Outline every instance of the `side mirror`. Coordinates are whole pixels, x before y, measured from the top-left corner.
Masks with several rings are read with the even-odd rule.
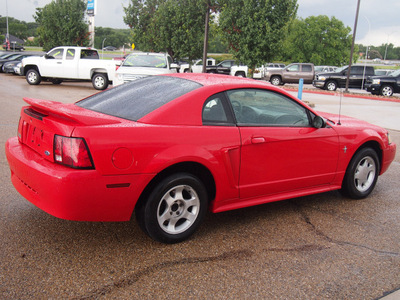
[[[315,116],[312,122],[312,126],[315,128],[325,128],[327,123],[325,119],[319,116]]]

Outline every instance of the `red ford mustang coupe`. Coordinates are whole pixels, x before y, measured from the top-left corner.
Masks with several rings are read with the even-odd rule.
[[[85,221],[128,221],[134,212],[140,226],[152,239],[166,243],[173,243],[185,240],[197,229],[207,211],[218,212],[339,189],[347,196],[356,199],[367,197],[373,190],[379,175],[387,170],[395,155],[396,145],[391,143],[387,130],[355,119],[333,115],[317,112],[279,88],[250,79],[208,74],[174,74],[143,78],[94,95],[73,104],[68,104],[24,98],[28,105],[22,108],[17,137],[9,139],[6,144],[6,152],[15,188],[33,204],[52,215],[63,219]]]

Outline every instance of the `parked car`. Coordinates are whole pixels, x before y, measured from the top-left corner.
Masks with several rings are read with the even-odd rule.
[[[387,130],[349,117],[317,112],[287,92],[267,83],[239,77],[208,74],[179,73],[145,77],[91,96],[74,104],[24,98],[27,106],[22,107],[17,136],[9,139],[5,147],[13,184],[22,195],[39,208],[59,218],[81,221],[129,221],[134,211],[140,228],[155,240],[166,243],[180,242],[192,235],[201,223],[208,209],[214,213],[339,189],[350,198],[360,199],[368,196],[375,187],[378,177],[386,171],[395,157],[396,145],[391,142]]]
[[[107,46],[102,49],[105,51],[113,51],[117,50],[117,48],[113,46]]]
[[[100,60],[99,55],[97,50],[93,48],[65,46],[61,46],[52,49],[43,56],[31,56],[22,60],[22,68],[28,84],[32,85],[36,85],[40,84],[42,80],[48,80],[55,84],[60,84],[64,80],[68,80],[91,81],[94,88],[98,90],[103,90],[107,88],[109,84],[113,81],[116,67],[114,61]]]
[[[201,59],[197,60],[196,60],[191,67],[191,72],[196,73],[202,73],[203,65],[203,60]],[[214,66],[216,62],[217,61],[213,58],[207,58],[206,62],[206,66]]]
[[[263,65],[260,67],[255,68],[254,72],[253,73],[253,78],[256,79],[263,79],[268,71],[279,69],[283,69],[285,66],[285,64],[279,63],[269,63],[265,65]]]
[[[368,77],[367,81],[365,85],[366,90],[370,92],[375,95],[379,94],[383,96],[392,96],[394,92],[395,93],[400,93],[400,70],[396,70],[398,71],[393,72],[389,75],[385,76],[376,76]]]
[[[315,66],[315,74],[321,73],[334,72],[338,69],[337,68],[336,66]]]
[[[4,72],[3,69],[3,65],[8,62],[16,61],[20,61],[24,58],[28,56],[29,55],[17,54],[19,53],[14,53],[13,55],[6,57],[8,58],[0,59],[0,72]]]
[[[11,44],[10,42],[10,50],[13,51],[20,51],[25,50],[24,46],[20,45],[16,43],[12,42]],[[8,47],[7,43],[3,43],[3,49],[7,51],[8,51]]]
[[[163,53],[133,53],[128,56],[121,65],[116,72],[115,79],[113,85],[115,86],[120,85],[126,82],[153,75],[165,74],[172,73],[176,73],[179,68],[179,65],[174,63],[170,55]]]
[[[348,66],[344,66],[331,73],[324,73],[316,74],[313,84],[316,87],[324,89],[331,91],[335,91],[338,87],[342,88],[346,86],[347,74],[348,70]],[[374,76],[375,74],[374,68],[372,66],[354,65],[351,68],[349,80],[349,88],[357,88],[361,89],[365,83],[367,76]]]
[[[0,61],[0,72],[9,73],[14,73],[14,67],[22,61],[22,59],[28,57],[32,55],[24,54],[25,55],[17,54],[19,55],[15,57],[11,60]]]
[[[206,68],[206,72],[208,73],[221,74],[235,76],[243,77],[247,77],[248,71],[248,67],[234,60],[225,60],[215,65],[207,65]]]
[[[298,83],[300,79],[303,79],[304,83],[312,83],[315,74],[314,69],[314,65],[310,63],[293,63],[282,69],[277,69],[267,70],[265,80],[270,81],[274,85],[282,85],[286,83]]]

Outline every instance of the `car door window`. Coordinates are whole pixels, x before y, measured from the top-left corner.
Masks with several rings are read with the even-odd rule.
[[[302,65],[302,72],[311,72],[312,70],[312,69],[311,65]]]
[[[233,109],[236,121],[241,126],[272,126],[295,127],[310,127],[310,122],[309,113],[307,109],[293,100],[286,96],[276,92],[264,90],[250,89],[238,89],[226,92]]]
[[[69,60],[73,60],[75,56],[75,49],[69,49],[67,50],[66,59]]]
[[[224,94],[220,93],[209,97],[204,104],[202,112],[202,118],[203,124],[208,125],[233,125],[233,119],[231,114],[227,113],[227,107]]]
[[[62,59],[63,57],[63,49],[54,49],[54,50],[48,53],[48,57],[56,59]]]
[[[292,72],[298,72],[299,70],[299,65],[293,65],[289,67],[288,66],[287,71]]]

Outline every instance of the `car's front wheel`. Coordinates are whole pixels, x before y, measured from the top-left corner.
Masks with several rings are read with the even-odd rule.
[[[92,80],[92,84],[95,89],[100,90],[104,90],[108,87],[109,83],[107,75],[102,73],[97,73],[93,75]]]
[[[278,76],[273,76],[270,80],[271,84],[275,85],[276,86],[281,85],[282,81],[280,77]]]
[[[344,194],[354,199],[361,199],[367,197],[373,190],[376,184],[380,170],[380,163],[376,151],[371,148],[363,148],[355,154],[350,163],[346,171],[341,191]]]
[[[327,82],[325,86],[326,90],[333,91],[335,91],[337,88],[337,83],[335,81],[331,80]]]
[[[206,213],[208,204],[207,193],[203,183],[196,177],[187,173],[178,173],[168,176],[156,185],[145,202],[138,206],[135,210],[137,220],[142,230],[155,240],[164,243],[176,243],[184,241],[192,235],[198,228]]]
[[[35,69],[29,69],[26,73],[26,81],[31,85],[36,85],[40,84],[41,80],[41,76],[37,70]]]
[[[389,85],[385,85],[383,86],[382,87],[380,93],[383,96],[387,96],[389,97],[393,95],[393,87]]]

